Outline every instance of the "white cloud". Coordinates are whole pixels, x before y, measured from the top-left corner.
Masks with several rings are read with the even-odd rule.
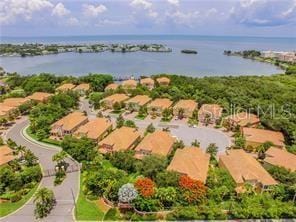
[[[69,10],[66,8],[65,7],[63,4],[64,3],[59,3],[53,8],[52,13],[52,15],[60,17],[66,16],[66,15],[70,14],[70,10]]]
[[[71,26],[75,26],[79,25],[79,23],[78,19],[74,17],[70,17],[68,20],[67,18],[66,25]]]
[[[218,10],[216,8],[212,8],[210,9],[207,11],[206,11],[205,15],[208,16],[212,16],[216,14],[217,14]]]
[[[96,17],[100,14],[105,13],[103,12],[107,11],[107,7],[105,5],[101,4],[97,5],[97,6],[89,4],[84,4],[83,7],[83,14],[87,17]]]
[[[44,0],[2,0],[1,4],[0,5],[0,23],[3,24],[8,24],[13,23],[16,19],[20,19],[31,20],[34,13],[40,12],[47,9],[52,9],[53,5],[50,1]]]
[[[294,1],[290,8],[289,7],[286,11],[282,12],[282,16],[284,17],[288,17],[294,14],[295,16],[296,12],[296,0],[294,0]]]
[[[150,9],[152,7],[152,3],[146,0],[132,0],[130,4],[132,7],[137,7],[145,9]]]
[[[178,24],[185,25],[189,27],[193,27],[194,25],[198,20],[199,17],[200,19],[200,13],[199,11],[187,12],[183,12],[179,10],[174,11],[176,12],[171,13],[167,13],[167,18],[176,24]]]
[[[167,0],[168,3],[175,6],[179,6],[180,1],[178,0]]]

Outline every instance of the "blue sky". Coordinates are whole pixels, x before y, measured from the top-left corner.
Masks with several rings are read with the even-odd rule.
[[[199,35],[222,35],[245,36],[296,37],[296,0],[279,0],[275,1],[271,0],[1,0],[0,5],[0,12],[1,36],[49,36],[72,35],[97,35],[120,34],[166,34]]]

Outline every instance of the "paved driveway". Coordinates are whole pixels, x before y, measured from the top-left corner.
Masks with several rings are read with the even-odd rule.
[[[72,190],[75,197],[78,195],[79,185],[79,172],[74,172],[72,173],[68,173],[66,178],[61,185],[55,186],[53,185],[54,177],[43,178],[41,182],[41,186],[46,187],[53,190],[57,201],[57,204],[49,216],[41,221],[64,222],[73,221],[72,212],[74,205]],[[59,151],[58,150],[35,143],[30,141],[23,136],[22,132],[24,128],[30,123],[25,119],[14,126],[9,130],[7,134],[7,138],[11,138],[13,140],[19,145],[24,145],[29,149],[38,157],[43,170],[49,169],[53,169],[55,164],[52,161],[52,156]],[[19,222],[30,222],[35,220],[34,215],[34,205],[32,201],[31,201],[18,211],[10,216],[0,219],[0,221]],[[66,161],[71,165],[76,164],[73,160],[67,158]]]

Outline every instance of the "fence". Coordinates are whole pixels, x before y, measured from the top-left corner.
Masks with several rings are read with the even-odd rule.
[[[43,177],[48,177],[55,176],[56,174],[56,169],[47,169],[43,171]],[[74,165],[69,165],[67,168],[66,173],[70,173],[79,171],[80,170],[80,166],[76,164]]]

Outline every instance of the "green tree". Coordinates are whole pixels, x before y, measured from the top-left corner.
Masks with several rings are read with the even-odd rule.
[[[177,196],[177,190],[173,187],[160,187],[162,188],[158,188],[156,193],[156,197],[160,202],[163,208],[169,208],[174,205],[175,202],[176,204]]]
[[[213,143],[209,144],[209,145],[206,150],[206,153],[209,153],[211,155],[211,159],[215,159],[218,152],[218,146],[217,148],[216,144]]]
[[[151,122],[147,127],[146,129],[146,133],[151,133],[155,132],[155,128]]]
[[[34,212],[36,219],[43,218],[47,216],[55,206],[56,202],[53,191],[49,189],[44,187],[45,188],[40,188],[36,193],[34,198],[35,208]]]
[[[125,121],[124,120],[123,116],[121,115],[120,114],[116,120],[116,126],[117,128],[121,128],[124,124]]]
[[[148,155],[150,156],[145,156],[142,161],[137,164],[137,171],[146,177],[150,178],[154,180],[155,179],[157,174],[165,169],[167,164],[165,157],[154,155]]]

